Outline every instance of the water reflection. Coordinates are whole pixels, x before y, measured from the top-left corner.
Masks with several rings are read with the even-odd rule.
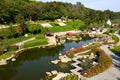
[[[61,64],[55,65],[50,63],[51,59],[52,60],[58,59],[58,55],[60,52],[64,54],[65,54],[66,50],[67,50],[73,47],[77,47],[82,45],[85,44],[89,44],[87,43],[94,41],[92,40],[85,40],[87,41],[73,42],[67,42],[64,44],[56,47],[46,48],[36,48],[28,50],[23,51],[25,52],[20,53],[20,54],[16,61],[15,62],[11,62],[7,65],[3,67],[0,67],[0,80],[39,80],[43,78],[44,80],[45,72],[47,72],[53,70],[55,70],[65,72],[69,72],[70,68],[70,64],[69,63],[67,64]]]

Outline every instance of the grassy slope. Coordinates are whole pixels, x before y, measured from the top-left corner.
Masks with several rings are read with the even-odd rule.
[[[44,45],[48,43],[46,38],[42,38],[44,39],[37,39],[27,42],[22,46],[25,48],[31,47],[35,46]]]
[[[51,31],[56,32],[68,31],[73,30],[76,28],[72,26],[76,26],[77,30],[79,28],[77,27],[84,25],[84,22],[80,20],[74,20],[76,21],[71,21],[64,23],[67,25],[65,26],[60,26],[56,24],[52,23],[51,25],[54,27],[50,28]],[[75,25],[75,23],[76,23],[76,24]]]
[[[0,56],[0,60],[3,59],[10,57],[13,53],[15,51],[10,51],[8,52],[7,52],[3,54]]]

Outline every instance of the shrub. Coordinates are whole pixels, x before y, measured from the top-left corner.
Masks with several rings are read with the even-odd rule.
[[[119,38],[115,35],[112,35],[112,39],[116,41],[114,42],[119,42]]]
[[[15,45],[10,45],[9,47],[9,51],[13,50],[17,50],[19,47]]]
[[[70,58],[73,58],[74,56],[75,55],[71,53],[71,54],[66,55]]]
[[[69,74],[71,75],[67,75],[67,76],[60,79],[61,80],[79,80],[79,77],[78,76],[74,74],[75,75]]]
[[[116,54],[116,55],[120,56],[120,46],[114,46],[116,47],[110,50]]]

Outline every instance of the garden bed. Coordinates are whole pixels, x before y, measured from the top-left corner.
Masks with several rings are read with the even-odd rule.
[[[87,77],[91,77],[96,75],[100,73],[105,71],[106,70],[110,67],[112,66],[112,61],[110,57],[102,50],[98,48],[95,48],[91,50],[93,51],[93,52],[99,55],[98,60],[98,65],[94,66],[93,66],[89,69],[88,69],[81,73],[83,74],[83,75]]]

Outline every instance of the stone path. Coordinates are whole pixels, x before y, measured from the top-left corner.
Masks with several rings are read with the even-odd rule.
[[[80,79],[84,77],[80,74],[81,73],[77,71],[81,70],[83,69],[79,66],[77,65],[81,63],[79,60],[78,62],[79,56],[75,56],[72,60],[76,62],[71,64],[71,65],[75,67],[75,69],[71,69],[70,71],[75,74],[78,75],[78,76]]]
[[[75,56],[72,60],[76,62],[71,64],[74,68],[75,66],[75,69],[71,69],[70,71],[75,74],[78,75],[79,79],[84,80],[85,80],[85,76],[84,78],[80,73],[80,72],[78,71],[83,69],[79,66],[77,65],[81,63],[81,61],[77,60],[81,58],[77,55],[82,54],[90,51],[92,50],[88,50],[86,51],[85,51],[78,53],[73,56]]]

